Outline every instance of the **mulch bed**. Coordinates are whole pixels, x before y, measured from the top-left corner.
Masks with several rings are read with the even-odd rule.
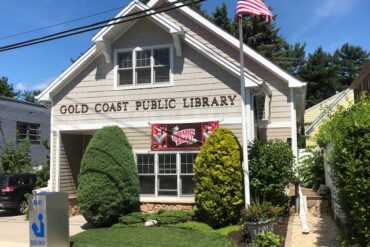
[[[250,247],[249,241],[250,242],[249,236],[243,231],[235,231],[230,233],[229,233],[228,237],[234,241],[236,247]],[[284,237],[284,241],[282,242],[281,246],[284,246],[287,233],[289,218],[289,216],[287,216],[282,219],[275,225],[274,224],[273,232]]]

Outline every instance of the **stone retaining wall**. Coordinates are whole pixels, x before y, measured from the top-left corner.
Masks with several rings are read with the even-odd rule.
[[[162,209],[164,210],[171,211],[181,211],[179,210],[189,211],[195,209],[195,204],[191,203],[187,204],[169,203],[142,203],[141,202],[140,207],[141,212],[148,213],[152,213],[157,212]]]

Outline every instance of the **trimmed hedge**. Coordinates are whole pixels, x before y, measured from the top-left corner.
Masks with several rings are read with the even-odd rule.
[[[294,157],[290,146],[281,140],[270,140],[266,142],[256,141],[251,145],[249,147],[249,159],[250,181],[250,189],[252,198],[262,201],[268,201],[275,205],[283,206],[288,201],[283,191],[294,178]]]
[[[106,127],[96,132],[88,146],[81,162],[81,168],[78,180],[78,190],[77,192],[78,202],[81,212],[87,221],[97,226],[108,226],[118,222],[118,218],[137,209],[139,205],[139,182],[131,146],[128,141],[123,131],[116,125],[111,127]]]
[[[322,126],[318,135],[318,141],[321,146],[325,146],[331,143],[331,147],[327,161],[331,169],[333,181],[338,191],[338,202],[346,217],[346,222],[343,222],[345,236],[342,236],[344,241],[343,246],[357,244],[360,246],[370,246],[370,97],[363,96],[359,103],[355,104],[349,108],[340,110],[332,116],[329,121]]]
[[[195,201],[198,209],[197,214],[198,217],[213,227],[220,227],[229,225],[239,222],[241,211],[244,207],[244,193],[243,174],[241,162],[241,148],[236,138],[230,130],[223,128],[218,128],[206,141],[196,158],[194,166],[195,176],[194,180],[195,184]]]
[[[157,220],[159,225],[161,225],[161,226],[174,224],[187,222],[192,220],[194,216],[194,212],[192,211],[159,211],[158,213],[151,215],[146,218],[150,219]]]

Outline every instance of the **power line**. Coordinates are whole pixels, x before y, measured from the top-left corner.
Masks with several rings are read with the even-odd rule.
[[[41,27],[31,30],[14,34],[13,34],[6,36],[0,37],[0,40],[23,35],[35,32],[46,29],[62,25],[74,22],[96,16],[111,12],[117,10],[121,9],[124,7],[122,6],[120,7],[119,7],[101,12],[100,12],[85,16],[74,19],[69,20],[59,23],[54,24],[47,26]]]
[[[126,22],[157,14],[158,14],[186,6],[205,1],[206,0],[198,0],[186,3],[187,0],[183,1],[178,1],[165,5],[155,8],[153,8],[141,11],[121,17],[118,17],[79,27],[52,34],[29,40],[5,46],[0,47],[0,52],[24,47],[37,44],[46,42],[62,38],[83,33],[88,32],[106,27],[112,26]],[[110,23],[102,25],[101,24],[117,20],[124,19],[124,20],[113,23]],[[176,6],[177,3],[184,3],[180,6]]]

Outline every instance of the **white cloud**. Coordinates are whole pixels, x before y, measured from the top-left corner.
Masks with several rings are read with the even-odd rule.
[[[26,91],[41,90],[41,91],[45,89],[51,82],[55,80],[56,77],[51,77],[39,83],[34,84],[21,82],[15,84],[15,90],[18,91]]]
[[[336,15],[344,15],[350,13],[355,6],[360,2],[363,0],[322,0],[320,4],[321,5],[317,7],[315,11],[315,15],[318,17],[330,17]]]

